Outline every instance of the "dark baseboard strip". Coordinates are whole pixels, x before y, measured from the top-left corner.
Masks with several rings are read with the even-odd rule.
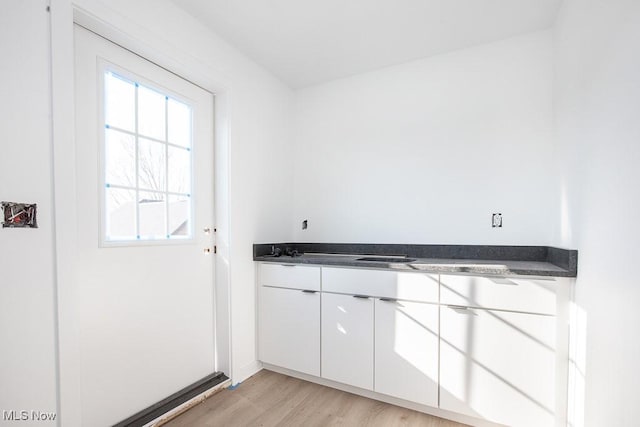
[[[194,397],[227,380],[228,378],[223,372],[218,372],[207,376],[200,380],[171,395],[155,404],[114,425],[113,427],[141,427],[186,402]]]

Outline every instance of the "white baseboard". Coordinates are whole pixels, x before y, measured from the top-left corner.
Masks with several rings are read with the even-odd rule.
[[[258,372],[263,369],[262,363],[256,360],[248,364],[243,367],[235,369],[232,367],[231,377],[231,381],[232,385],[235,385],[246,380],[248,378],[254,375]]]

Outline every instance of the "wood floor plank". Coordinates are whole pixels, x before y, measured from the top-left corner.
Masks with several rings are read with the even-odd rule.
[[[165,427],[199,427],[246,426],[273,427],[277,426],[292,427],[360,426],[377,427],[459,427],[464,425],[403,408],[266,370],[263,370],[241,384],[234,390],[223,390],[167,423]]]

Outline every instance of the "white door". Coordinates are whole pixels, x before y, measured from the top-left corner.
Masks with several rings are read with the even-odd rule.
[[[440,324],[441,333],[440,352],[440,408],[511,426],[523,426],[538,427],[555,425],[555,342],[556,317],[533,314],[442,306]]]
[[[272,364],[315,376],[320,376],[320,293],[312,290],[286,289],[261,286],[259,300],[259,359],[263,362]]]
[[[438,407],[438,362],[439,350],[438,333],[439,306],[435,304],[431,304],[383,299],[376,299],[375,304],[375,391],[414,402],[435,407]]]
[[[79,247],[78,274],[79,283],[78,314],[80,335],[82,406],[83,425],[98,426],[114,424],[215,371],[213,250],[213,205],[213,95],[128,51],[80,27],[75,27],[77,200]]]
[[[333,294],[322,292],[321,371],[322,377],[328,379],[373,391],[374,347],[374,306],[373,299],[348,295]]]

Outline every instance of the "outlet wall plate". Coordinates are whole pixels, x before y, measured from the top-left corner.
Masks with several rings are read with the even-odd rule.
[[[493,213],[492,216],[492,227],[495,228],[501,228],[502,226],[502,214],[500,213]]]

